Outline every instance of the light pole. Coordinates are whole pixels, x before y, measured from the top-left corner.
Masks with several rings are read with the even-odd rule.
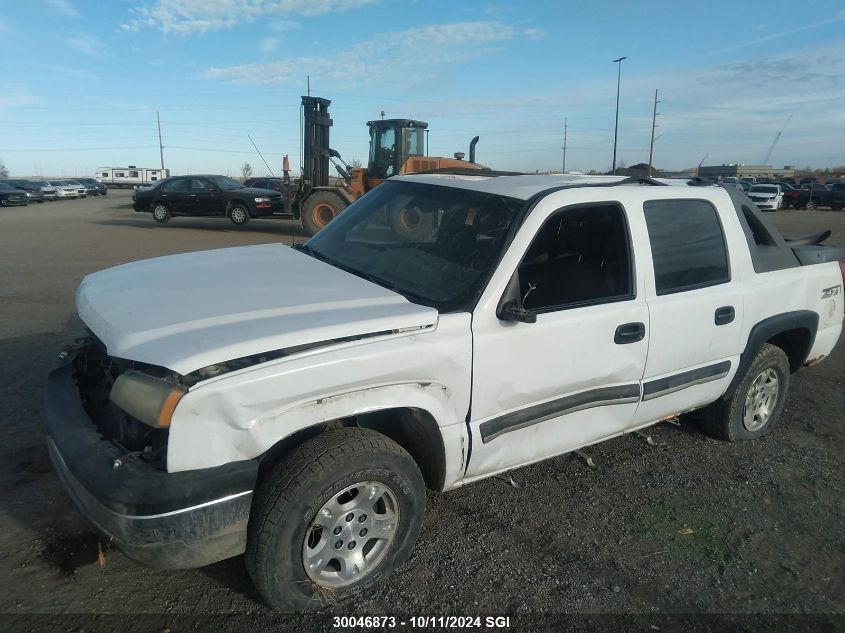
[[[618,137],[618,126],[619,104],[621,80],[621,62],[628,58],[624,56],[612,61],[618,64],[617,93],[616,100],[616,113],[615,117],[614,140],[613,152],[612,171],[614,176],[616,172],[617,141]]]

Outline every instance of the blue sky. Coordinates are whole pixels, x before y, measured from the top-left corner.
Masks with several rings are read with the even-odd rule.
[[[760,163],[781,126],[793,115],[772,155],[771,164],[828,166],[845,164],[845,9],[836,1],[774,2],[548,2],[315,0],[0,0],[0,58],[4,74],[0,102],[0,158],[14,175],[92,175],[98,165],[159,165],[156,110],[160,112],[166,166],[175,173],[208,172],[236,174],[245,160],[261,175],[267,171],[248,139],[250,133],[276,172],[286,152],[296,169],[299,143],[299,100],[310,74],[312,94],[332,99],[332,145],[347,160],[367,160],[367,122],[383,110],[388,117],[412,117],[430,122],[430,154],[450,156],[479,134],[478,161],[495,168],[510,170],[560,169],[564,117],[568,120],[567,170],[609,169],[612,157],[617,57],[623,56],[618,161],[630,164],[647,161],[654,89],[661,91],[654,165],[671,170],[694,166],[708,153],[705,164]]]

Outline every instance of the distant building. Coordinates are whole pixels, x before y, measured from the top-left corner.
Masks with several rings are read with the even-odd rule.
[[[703,166],[699,168],[699,176],[713,180],[719,180],[726,177],[747,178],[751,177],[758,178],[766,178],[777,179],[795,176],[795,169],[791,166],[785,166],[781,169],[766,165],[725,164],[718,166]]]

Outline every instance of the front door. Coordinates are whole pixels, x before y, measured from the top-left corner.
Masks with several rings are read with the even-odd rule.
[[[209,181],[202,178],[190,178],[189,204],[191,208],[191,215],[202,216],[215,216],[224,215],[225,211],[225,202],[222,197],[218,188]]]
[[[480,477],[568,451],[617,434],[630,426],[637,410],[649,341],[649,316],[645,297],[636,279],[631,235],[625,211],[620,203],[603,201],[559,209],[565,192],[549,195],[541,205],[550,210],[543,214],[538,206],[525,221],[473,316],[473,381],[470,420],[472,447],[466,478]],[[525,314],[537,317],[534,323],[502,318],[502,277],[507,285],[503,299],[516,298]]]

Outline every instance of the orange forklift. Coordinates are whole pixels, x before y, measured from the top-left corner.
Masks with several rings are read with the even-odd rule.
[[[464,153],[456,152],[454,158],[430,157],[425,155],[425,131],[429,125],[425,122],[408,119],[384,119],[367,122],[370,135],[368,164],[366,168],[349,166],[329,144],[329,131],[333,123],[328,110],[331,101],[321,97],[302,96],[302,124],[303,134],[302,163],[303,171],[297,187],[293,185],[287,189],[285,217],[300,219],[305,231],[311,236],[320,230],[352,202],[391,176],[409,173],[434,171],[442,169],[484,169],[481,165],[475,163],[475,146],[480,138],[476,136],[470,143],[468,160],[464,160]],[[400,218],[403,228],[413,234],[421,218],[409,210],[407,217]],[[340,177],[330,184],[329,163],[334,166]]]

